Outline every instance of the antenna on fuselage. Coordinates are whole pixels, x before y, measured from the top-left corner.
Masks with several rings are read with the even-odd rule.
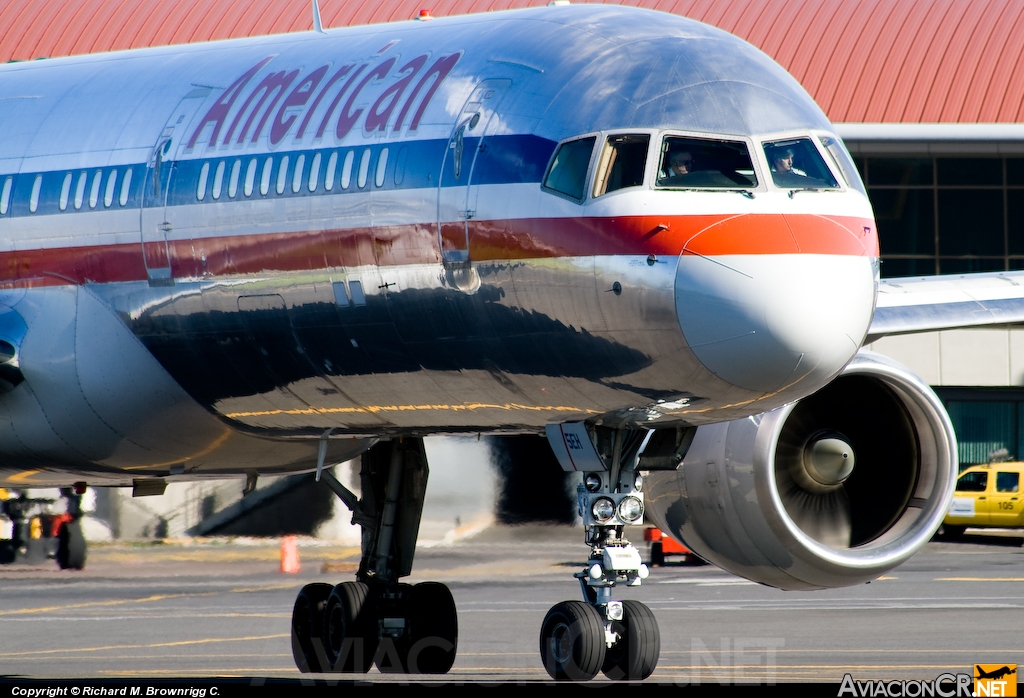
[[[322,25],[320,9],[318,4],[318,0],[312,0],[313,22],[314,31],[322,34],[326,33]]]

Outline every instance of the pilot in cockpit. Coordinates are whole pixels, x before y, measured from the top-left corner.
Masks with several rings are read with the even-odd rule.
[[[769,154],[773,179],[778,186],[807,186],[809,181],[806,172],[794,167],[794,149],[787,146],[780,146],[772,149]]]
[[[689,174],[694,171],[694,160],[692,154],[687,151],[676,151],[669,154],[669,166],[667,176],[677,176]]]

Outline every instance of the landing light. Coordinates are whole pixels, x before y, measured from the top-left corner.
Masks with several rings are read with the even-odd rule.
[[[586,475],[584,483],[588,492],[596,492],[601,489],[602,483],[600,476],[593,473],[591,473]]]
[[[618,509],[618,515],[620,519],[626,523],[631,523],[639,519],[643,513],[643,504],[638,498],[630,496],[622,499],[619,504]]]
[[[592,514],[595,520],[599,523],[606,523],[612,519],[615,514],[615,506],[612,500],[606,497],[602,497],[594,501],[592,508]]]

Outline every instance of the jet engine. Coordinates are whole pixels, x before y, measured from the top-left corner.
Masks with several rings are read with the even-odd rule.
[[[870,581],[905,561],[929,540],[942,521],[952,495],[958,467],[955,435],[946,410],[931,388],[906,368],[882,355],[861,351],[834,382],[803,400],[751,418],[699,427],[676,470],[650,472],[646,479],[647,514],[657,526],[715,565],[753,581],[784,589],[832,588]]]

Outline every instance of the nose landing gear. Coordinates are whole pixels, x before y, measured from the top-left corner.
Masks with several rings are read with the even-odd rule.
[[[574,575],[580,582],[585,601],[567,601],[557,604],[548,611],[541,628],[540,649],[543,665],[554,680],[586,681],[595,677],[599,671],[612,680],[644,680],[654,672],[660,653],[660,632],[653,612],[644,604],[634,600],[612,601],[612,590],[619,581],[637,587],[649,573],[635,548],[621,536],[622,526],[594,526],[588,526],[588,538],[592,546],[588,567]]]
[[[620,428],[589,428],[581,422],[547,426],[548,440],[565,471],[584,470],[583,483],[577,487],[578,514],[582,517],[591,551],[586,567],[574,575],[580,582],[584,600],[560,602],[548,611],[541,628],[540,647],[542,662],[549,675],[556,680],[588,681],[600,671],[612,680],[644,680],[655,671],[660,652],[660,632],[653,613],[646,605],[634,600],[613,600],[612,591],[616,585],[638,586],[650,573],[637,550],[623,535],[624,525],[642,525],[644,511],[643,480],[635,467],[653,432],[643,434]]]

